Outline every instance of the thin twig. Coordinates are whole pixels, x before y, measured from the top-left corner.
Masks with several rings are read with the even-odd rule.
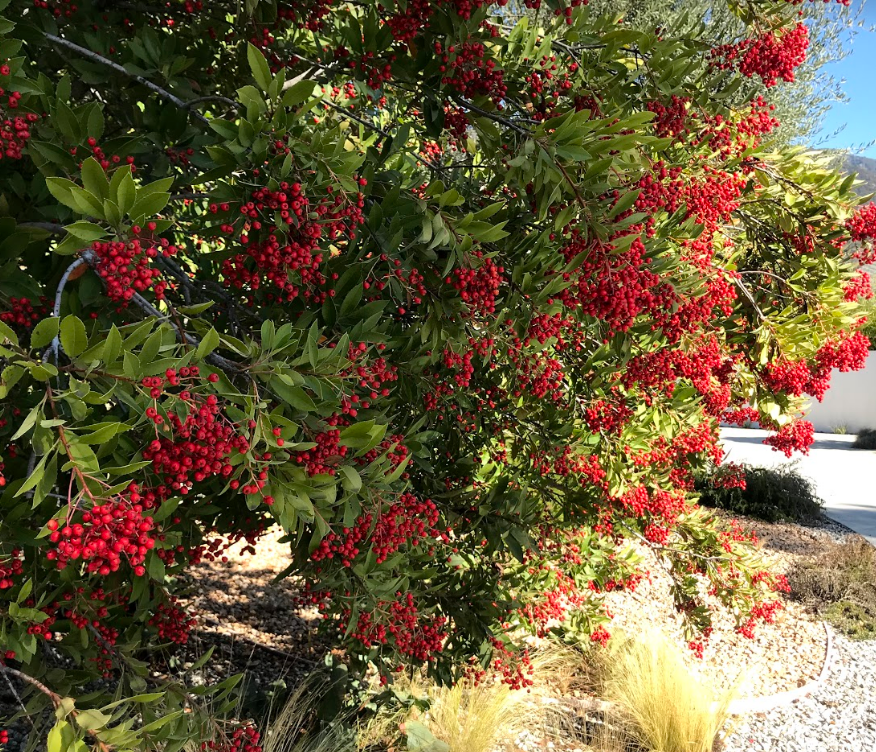
[[[13,676],[29,684],[50,698],[55,708],[59,707],[62,697],[54,692],[41,682],[34,678],[16,669],[10,667],[6,665],[0,664],[0,671],[8,676]]]
[[[743,293],[750,303],[762,321],[766,321],[766,317],[756,301],[753,295],[738,277],[734,278],[735,283]]]
[[[530,131],[518,125],[512,121],[497,114],[483,109],[456,94],[452,94],[451,99],[459,105],[511,129],[520,134],[528,137],[532,135]]]
[[[169,200],[192,200],[208,198],[210,194],[203,192],[183,192],[171,195]]]

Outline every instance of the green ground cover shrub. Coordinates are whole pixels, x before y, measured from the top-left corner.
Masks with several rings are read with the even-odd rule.
[[[816,517],[821,513],[823,501],[816,494],[813,482],[799,473],[793,466],[784,466],[777,468],[765,468],[744,466],[743,473],[745,482],[744,487],[723,485],[721,472],[703,477],[697,483],[697,488],[700,492],[700,502],[706,506],[723,509],[730,512],[755,517],[769,522],[788,521],[800,521]]]

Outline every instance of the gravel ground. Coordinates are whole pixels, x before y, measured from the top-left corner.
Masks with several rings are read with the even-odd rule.
[[[790,706],[739,719],[735,731],[725,740],[724,752],[872,752],[876,747],[876,641],[853,642],[835,633],[834,646],[834,662],[826,682],[812,695],[802,699]]]

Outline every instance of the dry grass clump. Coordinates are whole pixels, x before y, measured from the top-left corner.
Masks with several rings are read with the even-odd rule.
[[[613,650],[603,688],[603,697],[617,706],[620,727],[633,736],[632,741],[644,749],[662,752],[712,752],[718,736],[729,716],[729,706],[734,694],[734,688],[719,688],[693,676],[687,669],[684,656],[679,648],[655,630],[642,638],[626,640]]]
[[[451,688],[433,688],[429,690],[431,706],[423,721],[436,738],[446,743],[450,752],[492,752],[500,742],[515,737],[533,717],[526,707],[525,692],[512,690],[506,685],[495,682],[486,682],[477,686],[461,683]]]
[[[358,752],[358,747],[355,729],[341,719],[336,723],[326,727],[317,724],[316,707],[320,691],[324,686],[315,682],[304,682],[289,698],[262,737],[263,752]]]
[[[570,744],[598,752],[711,752],[726,721],[733,691],[715,687],[689,674],[682,650],[656,630],[631,640],[616,634],[607,649],[583,650],[555,643],[544,644],[533,656],[535,686],[532,693],[512,689],[494,680],[475,685],[463,682],[453,687],[439,687],[418,676],[402,678],[397,688],[410,697],[429,696],[428,710],[385,709],[363,721],[351,714],[328,726],[315,724],[314,690],[307,688],[294,693],[263,739],[265,752],[382,752],[405,749],[404,738],[423,733],[426,741],[416,748],[433,752],[511,752],[522,738],[551,740],[556,749],[565,749]]]
[[[803,564],[788,575],[794,597],[812,606],[831,623],[851,638],[858,639],[871,639],[876,637],[876,549],[862,536],[851,536],[844,542],[832,547],[811,563]]]

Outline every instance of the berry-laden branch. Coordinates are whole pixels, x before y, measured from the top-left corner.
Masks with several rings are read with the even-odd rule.
[[[177,338],[186,344],[196,347],[200,344],[201,340],[197,337],[186,332],[170,317],[162,313],[139,293],[134,292],[130,300],[142,310],[160,321],[170,323],[177,333]],[[233,362],[214,353],[210,353],[207,357],[207,361],[229,373],[236,374],[243,372],[241,364]],[[91,268],[96,268],[98,259],[92,250],[87,250],[82,253],[82,258]]]

